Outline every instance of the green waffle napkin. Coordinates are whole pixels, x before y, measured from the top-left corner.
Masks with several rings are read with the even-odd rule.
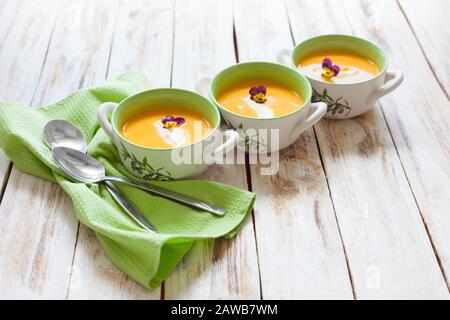
[[[82,223],[94,230],[102,246],[113,263],[146,288],[155,288],[163,281],[192,246],[195,241],[220,237],[230,237],[236,234],[251,211],[255,198],[253,193],[215,182],[202,180],[189,180],[151,183],[174,191],[200,199],[225,209],[225,217],[218,217],[206,212],[199,211],[131,187],[117,185],[149,220],[157,226],[159,234],[151,234],[140,227],[120,209],[102,185],[90,185],[72,182],[65,177],[53,162],[50,150],[46,146],[43,139],[43,129],[45,124],[52,119],[65,119],[76,125],[83,133],[89,142],[88,153],[104,163],[108,175],[132,177],[120,162],[117,151],[105,133],[100,129],[96,119],[96,112],[101,103],[108,101],[118,102],[137,92],[149,89],[149,83],[140,72],[128,72],[99,86],[78,91],[61,101],[47,107],[33,108],[12,102],[0,102],[0,146],[19,169],[30,174],[58,183],[71,196],[77,216]]]

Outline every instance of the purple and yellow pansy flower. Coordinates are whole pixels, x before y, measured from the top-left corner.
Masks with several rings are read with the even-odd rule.
[[[267,101],[266,92],[267,94],[267,89],[265,86],[262,85],[253,87],[249,90],[250,98],[254,101],[258,103],[264,103]]]
[[[180,117],[174,117],[170,115],[166,115],[162,120],[163,127],[167,129],[171,129],[177,127],[179,127],[185,123],[186,121],[184,118]]]
[[[328,58],[324,58],[322,62],[322,70],[323,68],[322,76],[327,77],[325,78],[330,78],[338,75],[340,71],[340,67],[337,65],[333,65],[331,60]]]

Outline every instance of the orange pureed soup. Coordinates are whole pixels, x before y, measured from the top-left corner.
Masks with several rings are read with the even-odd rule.
[[[370,79],[381,73],[378,67],[374,62],[367,58],[353,53],[341,51],[325,51],[313,54],[300,59],[297,63],[297,65],[302,74],[314,79],[326,82],[341,84],[346,84],[362,82]],[[330,59],[333,65],[337,65],[340,69],[337,75],[329,77],[323,75],[324,69],[322,65],[324,58]]]
[[[165,148],[182,147],[200,141],[212,131],[213,127],[201,114],[190,110],[177,107],[160,107],[143,111],[128,118],[120,126],[120,132],[123,137],[132,142],[141,146],[153,148]]]
[[[303,106],[304,102],[297,92],[277,83],[268,81],[248,81],[240,83],[225,90],[219,94],[217,99],[222,107],[234,113],[251,118],[272,118],[282,116],[294,112]],[[266,90],[262,100],[258,104],[249,92],[253,88],[258,88],[264,86]]]

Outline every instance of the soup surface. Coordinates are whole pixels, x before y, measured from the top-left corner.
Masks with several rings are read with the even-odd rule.
[[[254,80],[240,83],[225,90],[218,96],[218,101],[222,107],[234,113],[253,118],[270,118],[282,116],[290,113],[302,107],[304,103],[298,93],[275,82],[263,81]],[[267,89],[264,95],[264,102],[255,102],[249,92],[252,88],[257,88],[263,86]]]
[[[213,127],[203,116],[196,112],[178,107],[162,107],[158,108],[153,108],[136,114],[128,118],[121,124],[120,128],[122,136],[133,143],[146,147],[157,148],[165,148],[182,147],[200,141],[212,131]]]
[[[333,51],[326,51],[307,56],[301,59],[297,62],[297,66],[302,73],[307,76],[314,79],[326,82],[344,84],[362,82],[370,79],[378,75],[380,71],[377,65],[369,59],[359,55],[347,52]],[[324,58],[330,59],[333,65],[337,65],[340,69],[337,75],[329,77],[323,75],[324,71],[323,65],[322,65]]]

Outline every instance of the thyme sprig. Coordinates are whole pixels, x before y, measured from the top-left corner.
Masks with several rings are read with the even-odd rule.
[[[346,111],[348,112],[344,115],[348,115],[351,110],[351,106],[349,104],[342,96],[338,98],[335,100],[330,96],[328,95],[326,87],[325,90],[324,88],[321,94],[319,93],[313,88],[312,102],[325,102],[327,105],[327,112],[331,112],[332,115],[335,115],[337,113],[341,114]]]
[[[147,157],[144,157],[141,161],[136,158],[136,156],[128,151],[122,143],[122,157],[126,160],[131,159],[131,166],[134,171],[139,174],[143,175],[143,179],[157,181],[169,181],[175,179],[171,175],[166,169],[163,174],[164,167],[159,168],[155,170],[148,162]]]

